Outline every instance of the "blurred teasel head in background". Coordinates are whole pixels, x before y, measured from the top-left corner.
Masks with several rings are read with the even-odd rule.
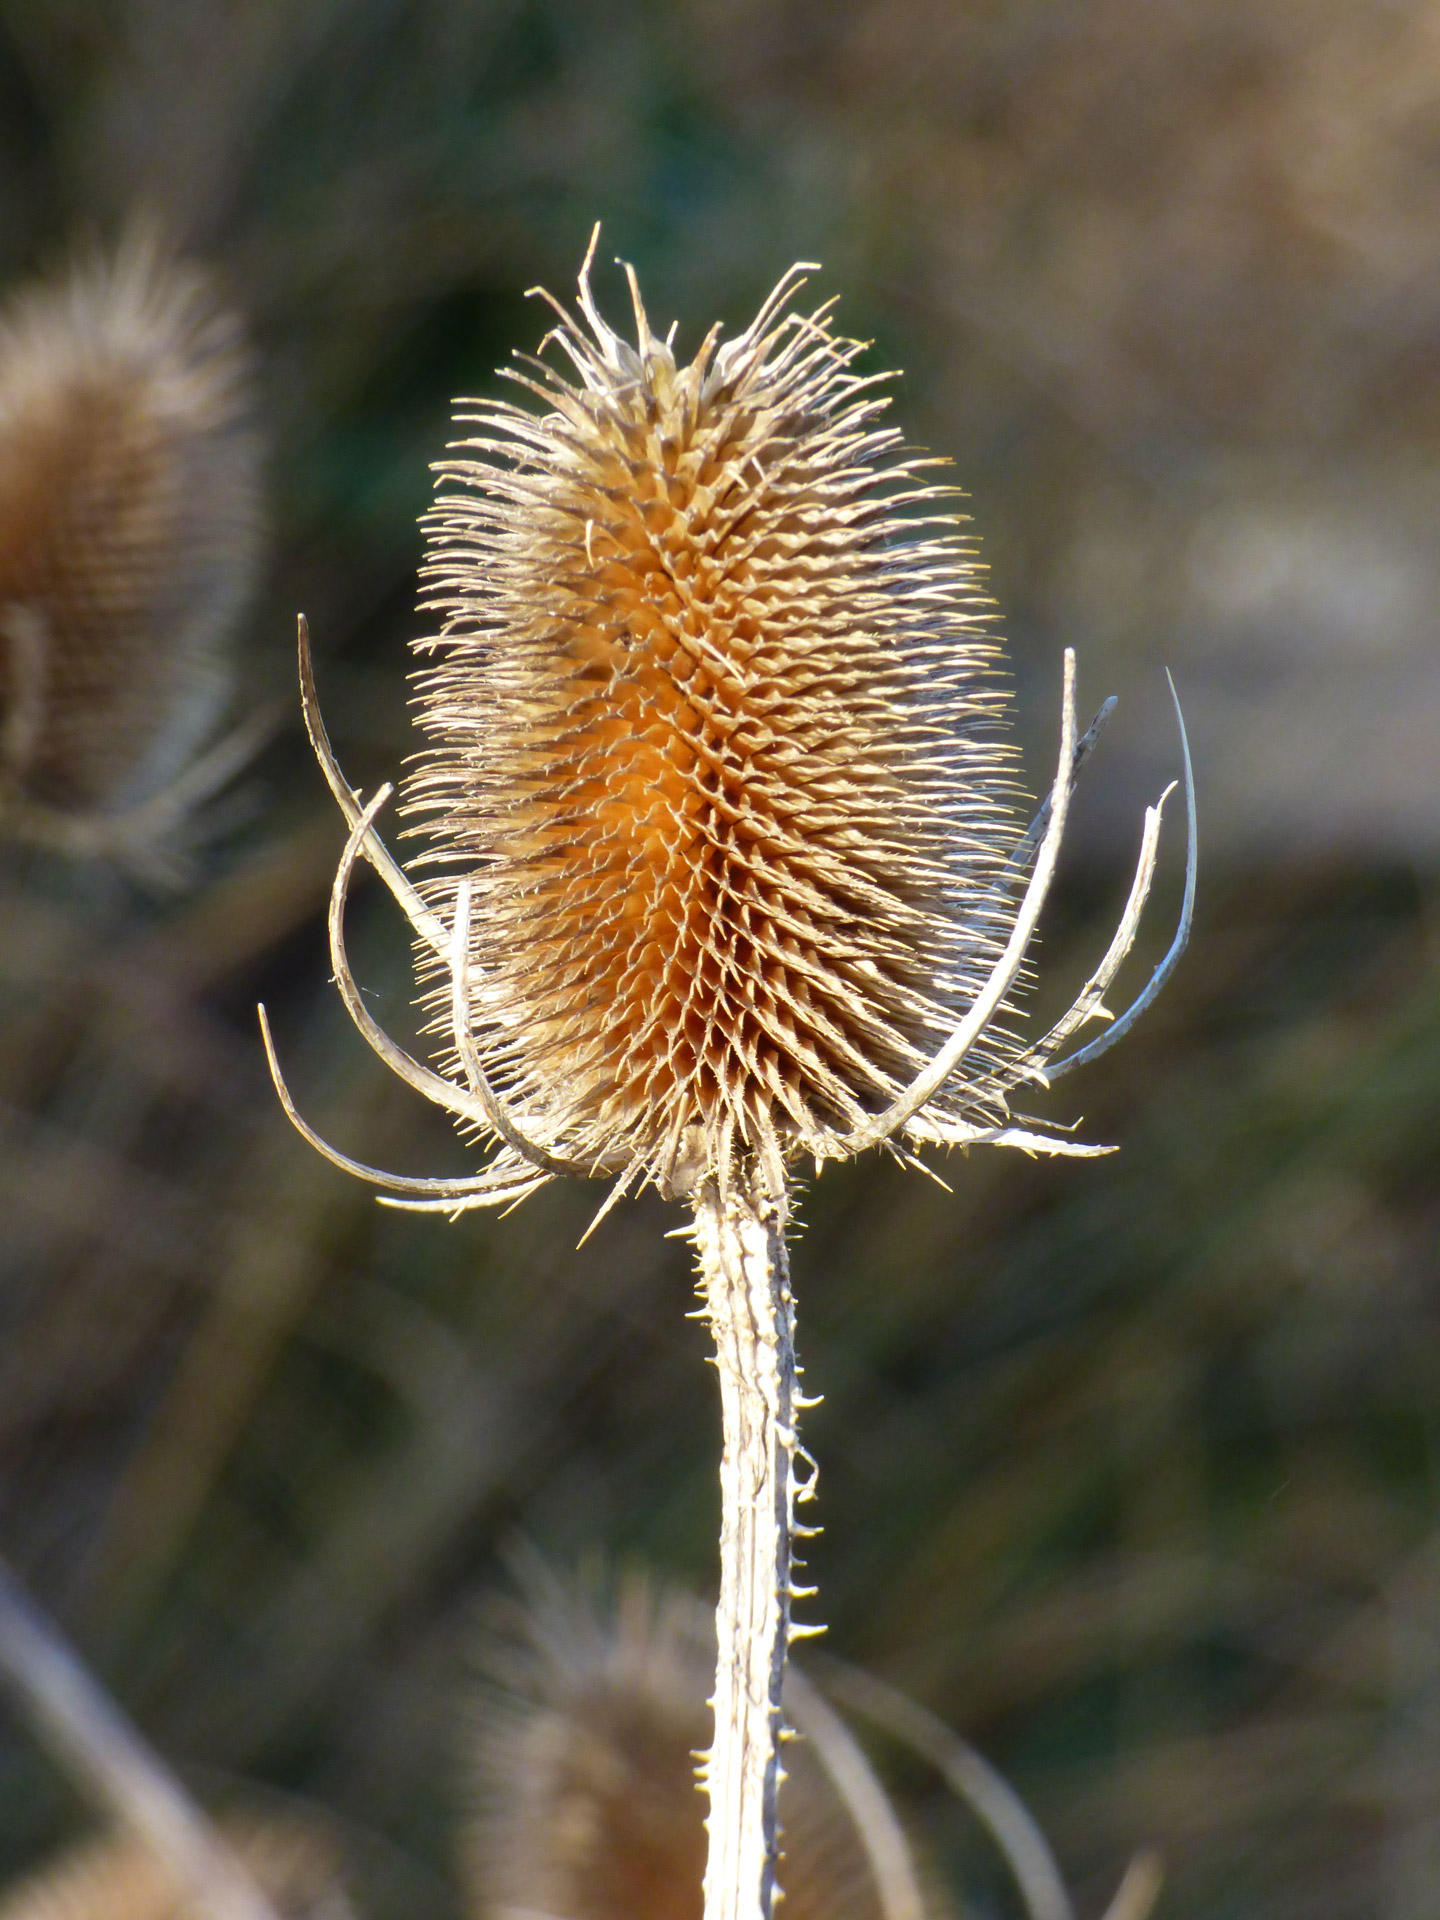
[[[698,1920],[706,1852],[705,1803],[697,1787],[695,1753],[708,1744],[712,1723],[708,1702],[715,1671],[715,1623],[712,1609],[638,1571],[607,1579],[594,1570],[569,1580],[536,1564],[527,1570],[520,1599],[493,1613],[478,1655],[482,1686],[472,1702],[461,1773],[470,1801],[463,1837],[462,1871],[475,1915],[550,1914],[575,1920]],[[790,1920],[937,1920],[952,1909],[919,1869],[888,1797],[850,1733],[814,1687],[792,1666],[786,1678],[786,1714],[799,1737],[787,1744],[780,1797],[785,1845],[784,1910]]]
[[[0,310],[0,827],[104,853],[109,839],[157,837],[183,807],[156,804],[187,775],[216,722],[231,684],[230,643],[254,575],[259,533],[259,442],[250,416],[249,363],[240,328],[200,268],[171,259],[154,232],[137,229],[111,254],[79,258],[51,278],[13,292]]]
[[[0,1920],[189,1920],[195,1909],[177,1888],[164,1859],[138,1839],[126,1837],[91,1841],[80,1844],[0,1895]],[[334,1850],[318,1832],[295,1823],[231,1821],[222,1826],[223,1837],[273,1905],[279,1920],[355,1920],[354,1909],[342,1887],[339,1862]]]

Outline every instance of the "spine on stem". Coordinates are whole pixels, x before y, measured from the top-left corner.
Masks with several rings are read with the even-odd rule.
[[[718,1654],[714,1696],[715,1738],[701,1770],[709,1804],[704,1920],[770,1920],[776,1899],[779,1840],[776,1806],[781,1771],[782,1691],[788,1640],[798,1387],[785,1230],[786,1198],[759,1188],[707,1182],[696,1198],[695,1217],[700,1280],[720,1379],[723,1429],[720,1593],[716,1619]]]

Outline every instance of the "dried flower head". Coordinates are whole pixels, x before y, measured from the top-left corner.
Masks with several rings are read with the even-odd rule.
[[[407,788],[415,809],[432,816],[444,859],[472,876],[471,1021],[498,1082],[535,1135],[578,1161],[618,1172],[637,1159],[662,1191],[683,1190],[733,1157],[827,1147],[892,1100],[973,1000],[1004,940],[990,893],[1013,843],[1014,757],[974,560],[929,470],[880,419],[888,402],[853,365],[862,345],[831,332],[828,304],[802,317],[786,309],[805,281],[793,269],[743,334],[722,344],[716,327],[687,364],[651,332],[632,276],[636,345],[612,332],[581,285],[588,332],[563,312],[553,337],[574,364],[571,379],[537,361],[516,377],[548,411],[495,402],[459,415],[474,428],[443,465],[426,572],[446,620],[438,668],[420,680],[420,720],[436,744]],[[993,1028],[973,1057],[963,1107],[999,1120],[1007,1041]],[[436,908],[453,910],[454,880],[431,890]]]
[[[253,574],[258,520],[258,444],[249,422],[247,362],[236,323],[198,269],[167,261],[152,236],[136,234],[111,258],[92,258],[12,296],[0,313],[0,814],[115,819],[142,807],[182,774],[213,725],[229,684],[228,642]]]
[[[443,463],[425,570],[444,630],[417,645],[440,662],[417,676],[419,718],[432,743],[405,785],[409,808],[430,827],[432,876],[417,890],[372,828],[387,787],[363,810],[335,762],[318,713],[302,624],[302,679],[313,742],[352,830],[331,903],[332,952],[347,1005],[366,1039],[411,1084],[502,1143],[485,1171],[462,1182],[395,1179],[333,1156],[400,1195],[426,1194],[446,1209],[514,1200],[557,1173],[607,1174],[678,1195],[762,1173],[778,1193],[791,1157],[845,1158],[867,1147],[990,1142],[1052,1152],[1098,1151],[1012,1123],[1008,1094],[1112,1045],[1159,989],[1187,937],[1194,861],[1179,935],[1147,991],[1101,1040],[1062,1061],[1063,1046],[1086,1019],[1108,1018],[1102,997],[1130,948],[1153,875],[1161,806],[1149,810],[1132,896],[1109,953],[1068,1014],[1038,1043],[1021,1041],[1005,1018],[1058,856],[1073,780],[1113,701],[1077,743],[1068,653],[1060,764],[1050,798],[1028,832],[1019,832],[1009,706],[972,549],[932,468],[883,423],[882,376],[855,371],[862,344],[832,332],[829,301],[808,315],[790,310],[808,270],[794,267],[733,340],[714,329],[688,364],[651,331],[633,272],[634,346],[607,325],[590,292],[591,241],[576,318],[550,298],[570,376],[529,355],[511,376],[548,411],[500,401],[459,403],[470,432]],[[437,1026],[452,1037],[448,1076],[408,1058],[374,1024],[347,969],[342,920],[350,873],[362,853],[379,869],[416,929]]]
[[[708,1742],[715,1652],[714,1614],[692,1599],[632,1572],[611,1588],[593,1579],[570,1584],[538,1570],[527,1579],[525,1599],[481,1649],[487,1684],[474,1702],[466,1744],[465,1777],[473,1802],[462,1861],[473,1913],[484,1915],[525,1912],[572,1920],[699,1920],[705,1852],[704,1803],[696,1787],[694,1753]],[[933,1887],[924,1887],[896,1813],[859,1747],[813,1686],[792,1667],[787,1678],[786,1707],[800,1738],[787,1746],[780,1805],[785,1837],[786,1920],[925,1920],[949,1908]]]
[[[0,1895],[0,1920],[191,1920],[192,1904],[178,1894],[161,1858],[137,1839],[93,1841],[74,1848],[60,1859]],[[354,1920],[352,1905],[341,1889],[334,1851],[312,1832],[292,1825],[233,1823],[221,1829],[238,1858],[273,1902],[280,1920]]]

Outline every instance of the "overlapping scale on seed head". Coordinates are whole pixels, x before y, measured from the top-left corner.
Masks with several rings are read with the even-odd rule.
[[[460,870],[473,875],[472,1010],[475,1034],[529,1130],[600,1171],[639,1167],[667,1193],[756,1157],[825,1152],[863,1116],[881,1109],[937,1047],[990,968],[1004,931],[986,895],[1014,838],[1006,704],[972,554],[923,461],[881,420],[888,401],[854,365],[862,346],[831,331],[828,306],[803,316],[789,306],[805,277],[794,268],[738,338],[711,333],[688,364],[651,333],[632,274],[636,344],[621,340],[600,317],[582,273],[580,322],[563,312],[549,340],[569,357],[564,373],[536,358],[514,375],[541,406],[462,402],[466,436],[452,447],[429,524],[428,580],[445,623],[417,685],[430,745],[407,795],[435,832],[433,896],[445,911]],[[996,1115],[1009,1041],[992,1035],[972,1057],[963,1109]]]

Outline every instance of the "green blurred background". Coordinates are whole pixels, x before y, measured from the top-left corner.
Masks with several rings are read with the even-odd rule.
[[[146,208],[217,272],[255,342],[268,457],[268,569],[238,641],[238,714],[275,695],[294,716],[218,806],[193,886],[156,897],[106,872],[10,850],[0,875],[0,1544],[158,1743],[208,1795],[302,1796],[346,1823],[374,1914],[451,1914],[456,1721],[475,1609],[521,1537],[564,1566],[590,1550],[641,1559],[702,1592],[713,1583],[718,1419],[675,1209],[628,1204],[574,1252],[599,1193],[555,1186],[505,1220],[388,1214],[289,1132],[267,1082],[252,1009],[264,996],[304,1111],[349,1152],[411,1172],[463,1169],[464,1148],[365,1052],[328,985],[322,909],[343,834],[291,705],[294,612],[309,613],[331,733],[353,780],[391,776],[413,747],[404,692],[423,512],[455,395],[499,391],[493,368],[544,331],[531,283],[568,294],[593,221],[603,219],[601,303],[626,310],[614,253],[637,264],[652,318],[693,344],[716,317],[740,326],[792,258],[809,258],[896,383],[896,419],[957,464],[1005,619],[1032,787],[1049,777],[1062,644],[1079,647],[1083,706],[1120,694],[1045,932],[1037,1019],[1082,981],[1122,900],[1144,805],[1177,765],[1162,668],[1176,672],[1195,742],[1203,852],[1196,936],[1173,986],[1129,1041],[1046,1103],[1123,1151],[1104,1162],[1040,1165],[993,1151],[945,1167],[953,1194],[872,1158],[809,1189],[794,1264],[825,1532],[810,1554],[830,1643],[942,1712],[1008,1772],[1050,1833],[1084,1911],[1097,1912],[1139,1845],[1164,1851],[1173,1920],[1429,1920],[1440,1908],[1440,900],[1440,217],[1440,8],[1430,0],[636,0],[0,0],[0,278],[14,284]],[[21,1726],[0,1726],[0,1870],[20,1868],[83,1818]],[[895,1779],[978,1915],[1015,1911],[964,1820],[899,1759]],[[391,1030],[410,1032],[405,930],[375,887],[353,906],[356,968]],[[1157,914],[1128,977],[1138,986],[1164,946],[1180,883],[1172,841]]]

